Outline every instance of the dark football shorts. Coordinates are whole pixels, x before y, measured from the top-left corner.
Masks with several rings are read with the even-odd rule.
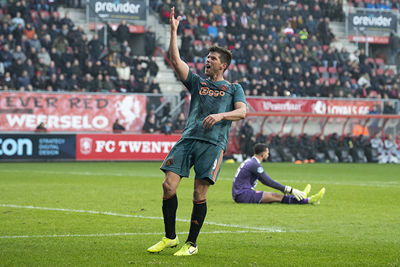
[[[261,191],[257,192],[253,190],[249,189],[240,193],[239,195],[235,196],[234,201],[238,203],[261,203],[262,195],[263,197],[263,192]]]
[[[180,139],[173,147],[165,159],[160,168],[163,172],[171,171],[182,177],[189,177],[191,167],[194,166],[195,175],[195,179],[208,178],[210,184],[214,184],[217,180],[222,162],[224,151],[221,147],[208,142],[194,139]]]

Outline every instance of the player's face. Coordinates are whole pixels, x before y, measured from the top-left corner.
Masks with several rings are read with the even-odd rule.
[[[267,160],[269,156],[269,148],[266,148],[266,150],[263,154],[263,160]]]
[[[220,72],[222,71],[223,72],[226,66],[226,63],[222,63],[220,59],[220,55],[218,53],[214,52],[210,52],[207,57],[206,63],[205,66],[205,74],[210,77],[210,76],[214,76]]]

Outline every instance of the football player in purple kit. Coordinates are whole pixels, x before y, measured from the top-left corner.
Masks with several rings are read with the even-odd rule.
[[[317,194],[307,197],[311,189],[311,185],[309,183],[303,191],[287,186],[281,184],[272,179],[265,171],[261,164],[265,160],[269,157],[269,152],[268,145],[259,143],[254,146],[254,154],[252,158],[248,159],[239,166],[234,177],[232,189],[232,196],[234,201],[238,203],[267,203],[278,202],[288,204],[314,204],[318,205],[325,192],[325,188],[322,188]],[[275,192],[256,191],[255,188],[258,181],[268,186],[283,192],[285,194],[273,193]]]

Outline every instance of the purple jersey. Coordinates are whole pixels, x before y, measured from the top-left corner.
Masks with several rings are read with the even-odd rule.
[[[275,181],[267,174],[257,158],[253,157],[248,159],[239,166],[235,175],[233,182],[232,191],[232,196],[234,200],[238,194],[239,195],[249,190],[254,190],[259,179],[263,184],[281,191],[284,192],[285,186]]]

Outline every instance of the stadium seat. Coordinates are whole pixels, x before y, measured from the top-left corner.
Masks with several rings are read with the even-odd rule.
[[[384,63],[384,59],[380,58],[376,58],[375,61],[376,64],[380,66],[384,66],[385,62]]]
[[[329,67],[328,70],[329,73],[331,78],[338,78],[338,72],[336,67]]]
[[[383,75],[384,74],[384,70],[382,69],[376,69],[376,74],[379,75]]]
[[[332,77],[333,78],[329,78],[329,83],[332,85],[336,83],[337,79]]]
[[[394,75],[394,71],[391,69],[386,69],[386,71],[389,75],[393,76]]]
[[[238,64],[238,66],[239,70],[243,69],[243,70],[247,71],[247,66],[244,64]]]
[[[199,63],[196,63],[196,69],[199,71],[203,71],[204,69],[205,64],[201,62],[197,62]]]
[[[193,43],[194,46],[201,45],[202,45],[202,41],[200,40],[194,40]]]
[[[329,75],[328,71],[324,66],[320,66],[319,68],[318,66],[318,72],[320,73],[321,77],[326,78],[324,79],[329,79]]]
[[[196,67],[194,63],[192,62],[187,62],[187,64],[189,67],[191,71],[196,73]]]

